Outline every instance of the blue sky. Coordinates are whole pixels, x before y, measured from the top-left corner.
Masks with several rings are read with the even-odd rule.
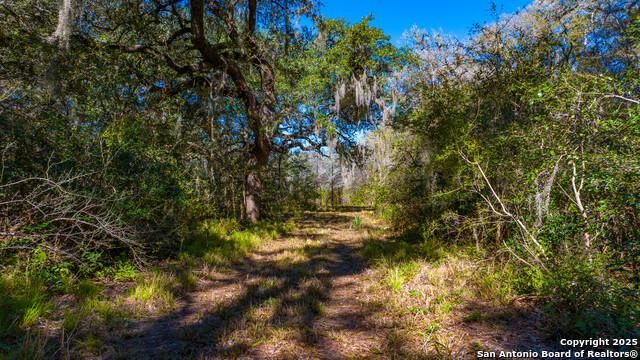
[[[491,0],[445,0],[439,1],[433,0],[324,0],[325,8],[321,11],[326,16],[332,18],[344,17],[352,23],[356,23],[372,12],[376,19],[369,24],[381,29],[388,35],[392,37],[392,44],[397,45],[404,31],[415,25],[422,29],[432,29],[441,30],[446,33],[452,33],[460,37],[466,36],[471,26],[475,23],[491,22],[490,10]],[[494,0],[497,13],[512,13],[532,2],[532,0]]]

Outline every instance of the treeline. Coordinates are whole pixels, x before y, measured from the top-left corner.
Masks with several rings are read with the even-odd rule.
[[[356,131],[373,128],[375,121],[365,110],[369,104],[347,91],[340,111],[334,111],[334,94],[339,85],[364,72],[381,77],[402,60],[403,52],[391,46],[382,31],[368,26],[368,18],[357,24],[322,18],[311,1],[291,1],[286,7],[256,2],[205,4],[201,1],[132,3],[125,0],[116,4],[35,1],[26,7],[10,1],[0,5],[2,19],[0,84],[2,107],[0,111],[0,259],[5,264],[38,263],[38,267],[91,274],[103,266],[132,259],[139,263],[176,254],[184,230],[203,220],[227,218],[252,221],[315,206],[319,193],[308,160],[299,150],[319,150],[330,141],[334,148],[347,149],[354,146]],[[293,26],[295,18],[307,17],[316,29]]]
[[[518,276],[513,279],[521,293],[549,296],[550,310],[560,320],[560,332],[590,336],[608,332],[637,333],[640,277],[640,165],[637,158],[640,151],[640,10],[636,1],[550,1],[533,3],[515,15],[499,17],[494,23],[476,27],[468,41],[415,29],[407,36],[418,62],[397,76],[402,80],[399,108],[403,109],[394,122],[368,135],[362,155],[366,164],[360,167],[368,184],[351,186],[352,199],[376,206],[379,212],[403,227],[417,228],[423,241],[472,244],[489,255],[518,262]]]
[[[71,273],[95,274],[102,267],[124,261],[142,262],[175,255],[184,229],[204,219],[225,218],[253,221],[296,210],[341,203],[372,206],[399,229],[413,229],[420,241],[474,245],[478,254],[518,263],[513,281],[523,294],[543,295],[553,306],[567,331],[589,336],[605,332],[622,334],[637,333],[640,274],[640,104],[640,7],[636,1],[537,1],[515,15],[499,17],[491,24],[477,26],[466,41],[416,29],[408,33],[408,47],[397,49],[380,30],[369,26],[370,17],[352,25],[343,20],[322,19],[314,1],[290,1],[284,6],[256,1],[229,2],[165,1],[69,4],[73,2],[40,1],[23,6],[8,0],[0,4],[3,17],[0,38],[0,264],[47,273],[52,282]],[[294,27],[299,16],[307,17],[314,28]]]

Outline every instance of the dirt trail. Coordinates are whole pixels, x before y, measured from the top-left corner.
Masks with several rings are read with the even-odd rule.
[[[228,271],[211,275],[200,283],[197,289],[188,293],[179,300],[171,313],[134,321],[110,343],[110,358],[143,359],[171,359],[182,358],[205,359],[277,359],[322,359],[385,358],[388,341],[378,327],[373,327],[369,313],[360,298],[365,281],[366,263],[358,253],[368,232],[363,228],[353,228],[354,215],[362,217],[366,213],[355,210],[350,212],[317,213],[303,216],[297,221],[295,231],[260,247],[245,260]]]
[[[555,346],[539,332],[547,318],[537,307],[501,291],[500,282],[484,281],[478,263],[462,258],[449,258],[443,262],[392,262],[382,267],[373,267],[363,258],[363,253],[388,246],[395,240],[366,211],[353,209],[349,211],[306,214],[295,220],[295,230],[274,240],[266,241],[255,249],[243,260],[220,269],[199,269],[197,286],[182,295],[168,313],[132,319],[126,327],[111,332],[103,342],[107,351],[98,359],[434,359],[473,359],[478,351],[553,350]],[[383,251],[374,256],[397,256]],[[402,254],[413,252],[399,247]],[[359,225],[354,222],[355,217],[362,219]]]

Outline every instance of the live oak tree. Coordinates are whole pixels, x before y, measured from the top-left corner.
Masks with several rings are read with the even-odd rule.
[[[194,0],[189,2],[179,1],[136,3],[124,2],[120,7],[130,14],[117,14],[107,9],[99,21],[88,21],[91,30],[107,26],[112,32],[107,41],[103,41],[109,48],[129,53],[140,53],[171,69],[175,76],[166,82],[150,84],[153,89],[166,94],[180,94],[195,88],[211,88],[219,97],[238,100],[244,105],[243,121],[248,126],[238,129],[236,136],[249,148],[244,180],[244,216],[254,222],[260,217],[259,202],[262,184],[260,170],[267,164],[278,129],[278,102],[274,56],[283,47],[287,47],[293,36],[292,18],[296,16],[315,16],[316,6],[309,0],[296,1],[270,2],[253,0],[245,1],[215,1],[206,3],[202,0]],[[95,42],[101,42],[91,33],[87,33]],[[129,26],[125,23],[134,21],[134,25]]]
[[[58,75],[62,72],[74,76],[70,59],[83,58],[85,67],[77,66],[75,73],[89,75],[81,82],[83,86],[94,86],[92,101],[101,103],[92,112],[94,119],[84,118],[79,121],[85,124],[96,124],[97,133],[114,134],[114,125],[128,133],[136,127],[150,124],[122,114],[138,111],[141,116],[154,114],[162,119],[175,120],[176,134],[182,133],[180,127],[199,123],[194,118],[210,118],[211,131],[185,131],[195,135],[189,140],[178,139],[174,147],[189,144],[184,152],[198,151],[211,162],[221,159],[211,156],[211,151],[220,152],[223,158],[230,152],[240,152],[245,157],[244,174],[244,216],[253,221],[259,219],[259,201],[262,184],[260,173],[274,151],[287,152],[300,138],[315,131],[307,129],[300,135],[293,129],[280,126],[282,119],[290,115],[277,85],[287,74],[281,70],[281,63],[292,53],[300,54],[301,49],[293,44],[307,42],[309,37],[294,29],[294,23],[305,17],[316,19],[318,4],[310,0],[258,1],[223,1],[206,3],[202,1],[94,2],[79,2],[64,0],[56,6],[54,1],[40,1],[30,9],[24,9],[10,2],[2,5],[3,12],[11,22],[9,34],[13,42],[18,35],[28,45],[55,54],[45,77],[46,82],[62,104],[66,104],[78,114],[78,103],[67,99],[76,95],[82,100],[90,94],[71,94],[79,88],[62,84],[65,80]],[[121,104],[123,112],[105,112],[105,87],[127,95],[135,101]],[[11,83],[19,84],[18,72],[25,70],[12,66]],[[43,18],[50,25],[48,30],[32,26]],[[214,126],[224,132],[220,137],[213,133]],[[91,78],[98,70],[108,75]],[[16,58],[22,61],[18,52]]]
[[[72,27],[72,31],[57,30],[50,39],[63,41],[58,34],[73,34],[80,44],[106,52],[128,54],[131,74],[144,85],[139,94],[142,102],[157,102],[159,97],[180,99],[186,104],[223,103],[236,108],[219,117],[218,123],[232,122],[237,125],[227,130],[226,138],[236,142],[237,146],[232,146],[224,150],[242,152],[246,158],[243,187],[243,216],[253,222],[260,218],[261,172],[274,152],[285,153],[293,148],[316,150],[327,144],[327,137],[333,137],[343,144],[353,143],[353,134],[362,126],[372,126],[372,122],[362,123],[363,109],[372,105],[361,102],[352,107],[353,111],[332,113],[335,88],[342,82],[365,78],[388,66],[395,50],[381,31],[368,27],[366,21],[353,27],[352,32],[344,22],[337,26],[331,22],[320,29],[333,28],[328,41],[320,41],[306,28],[296,29],[294,25],[303,17],[322,24],[318,14],[319,4],[310,0],[258,1],[192,1],[121,2],[107,6],[97,2],[78,6],[70,11],[75,20],[58,19]],[[64,5],[58,15],[64,14]]]
[[[2,162],[0,198],[4,232],[17,234],[6,246],[19,242],[22,250],[43,247],[60,258],[91,267],[130,252],[159,254],[175,248],[173,232],[179,224],[214,216],[234,216],[243,211],[247,219],[256,220],[265,209],[258,204],[262,194],[279,203],[304,203],[314,196],[300,161],[288,160],[291,149],[316,150],[330,143],[342,151],[353,147],[357,130],[375,127],[377,106],[384,106],[385,88],[369,86],[376,77],[380,85],[393,66],[402,63],[400,54],[379,29],[368,26],[368,20],[350,26],[346,21],[320,20],[311,2],[214,2],[129,2],[108,3],[40,0],[25,8],[9,0],[0,6],[5,24],[0,44],[2,65],[0,72],[0,139]],[[305,15],[316,19],[322,34],[295,27],[296,17]],[[353,89],[354,80],[376,97],[366,105]],[[81,227],[72,221],[58,219],[60,205],[66,213],[86,216]],[[273,180],[262,182],[261,173],[279,174],[275,189]],[[346,87],[338,110],[335,104],[336,90]],[[301,194],[291,194],[292,189],[302,189],[310,195],[296,202]],[[45,204],[49,207],[24,209],[24,204]],[[290,181],[300,182],[286,191],[281,190]],[[56,195],[58,191],[66,192],[64,204]],[[242,211],[237,204],[242,197],[246,205]],[[126,242],[135,238],[135,250]]]

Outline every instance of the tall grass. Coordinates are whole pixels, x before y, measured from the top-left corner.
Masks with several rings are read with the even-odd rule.
[[[129,296],[140,303],[141,307],[157,311],[168,310],[175,304],[175,297],[173,293],[173,288],[177,283],[175,278],[170,275],[157,271],[153,271],[152,273],[142,279],[138,283],[130,292]]]
[[[41,318],[46,317],[52,308],[44,281],[39,277],[32,275],[21,274],[8,267],[0,277],[0,309],[0,337],[5,336],[12,332],[26,329],[30,326],[38,322]]]
[[[130,317],[172,310],[179,294],[197,287],[198,282],[194,274],[194,268],[208,268],[212,273],[248,255],[251,250],[283,233],[293,230],[293,222],[271,224],[264,222],[253,224],[241,224],[233,220],[210,220],[199,224],[185,235],[177,260],[160,270],[145,272],[132,263],[122,260],[93,273],[98,276],[112,281],[125,290],[124,294],[113,296],[106,295],[103,287],[88,279],[78,280],[75,274],[68,271],[62,276],[51,276],[54,269],[43,263],[36,268],[29,262],[16,263],[2,268],[0,275],[0,358],[17,359],[31,359],[50,358],[54,353],[63,358],[81,358],[90,354],[97,355],[106,350],[100,339],[105,332],[126,327]],[[288,262],[307,257],[302,249],[282,260]],[[68,306],[64,309],[56,309],[54,298],[63,296]],[[52,331],[60,338],[54,340],[49,336],[40,335],[39,329],[44,327]]]
[[[482,313],[467,310],[468,305],[476,303],[479,298],[490,306],[502,307],[506,310],[515,298],[510,266],[495,265],[473,254],[479,254],[473,246],[449,245],[432,237],[425,239],[420,232],[409,232],[398,236],[392,236],[367,239],[362,249],[363,256],[373,265],[372,270],[368,273],[369,283],[366,287],[365,303],[370,312],[379,314],[379,321],[383,323],[385,318],[396,320],[378,326],[387,327],[392,326],[397,333],[413,334],[414,340],[422,342],[436,358],[457,358],[468,344],[461,343],[454,333],[450,332],[452,323],[481,322],[485,319]],[[411,341],[398,341],[399,351],[411,351],[407,346]]]
[[[271,224],[264,221],[256,223],[242,225],[232,219],[212,220],[205,221],[191,230],[184,236],[179,257],[183,259],[194,258],[202,258],[209,266],[222,266],[247,256],[250,250],[269,240],[273,239],[284,233],[291,231],[294,226],[292,222]]]

